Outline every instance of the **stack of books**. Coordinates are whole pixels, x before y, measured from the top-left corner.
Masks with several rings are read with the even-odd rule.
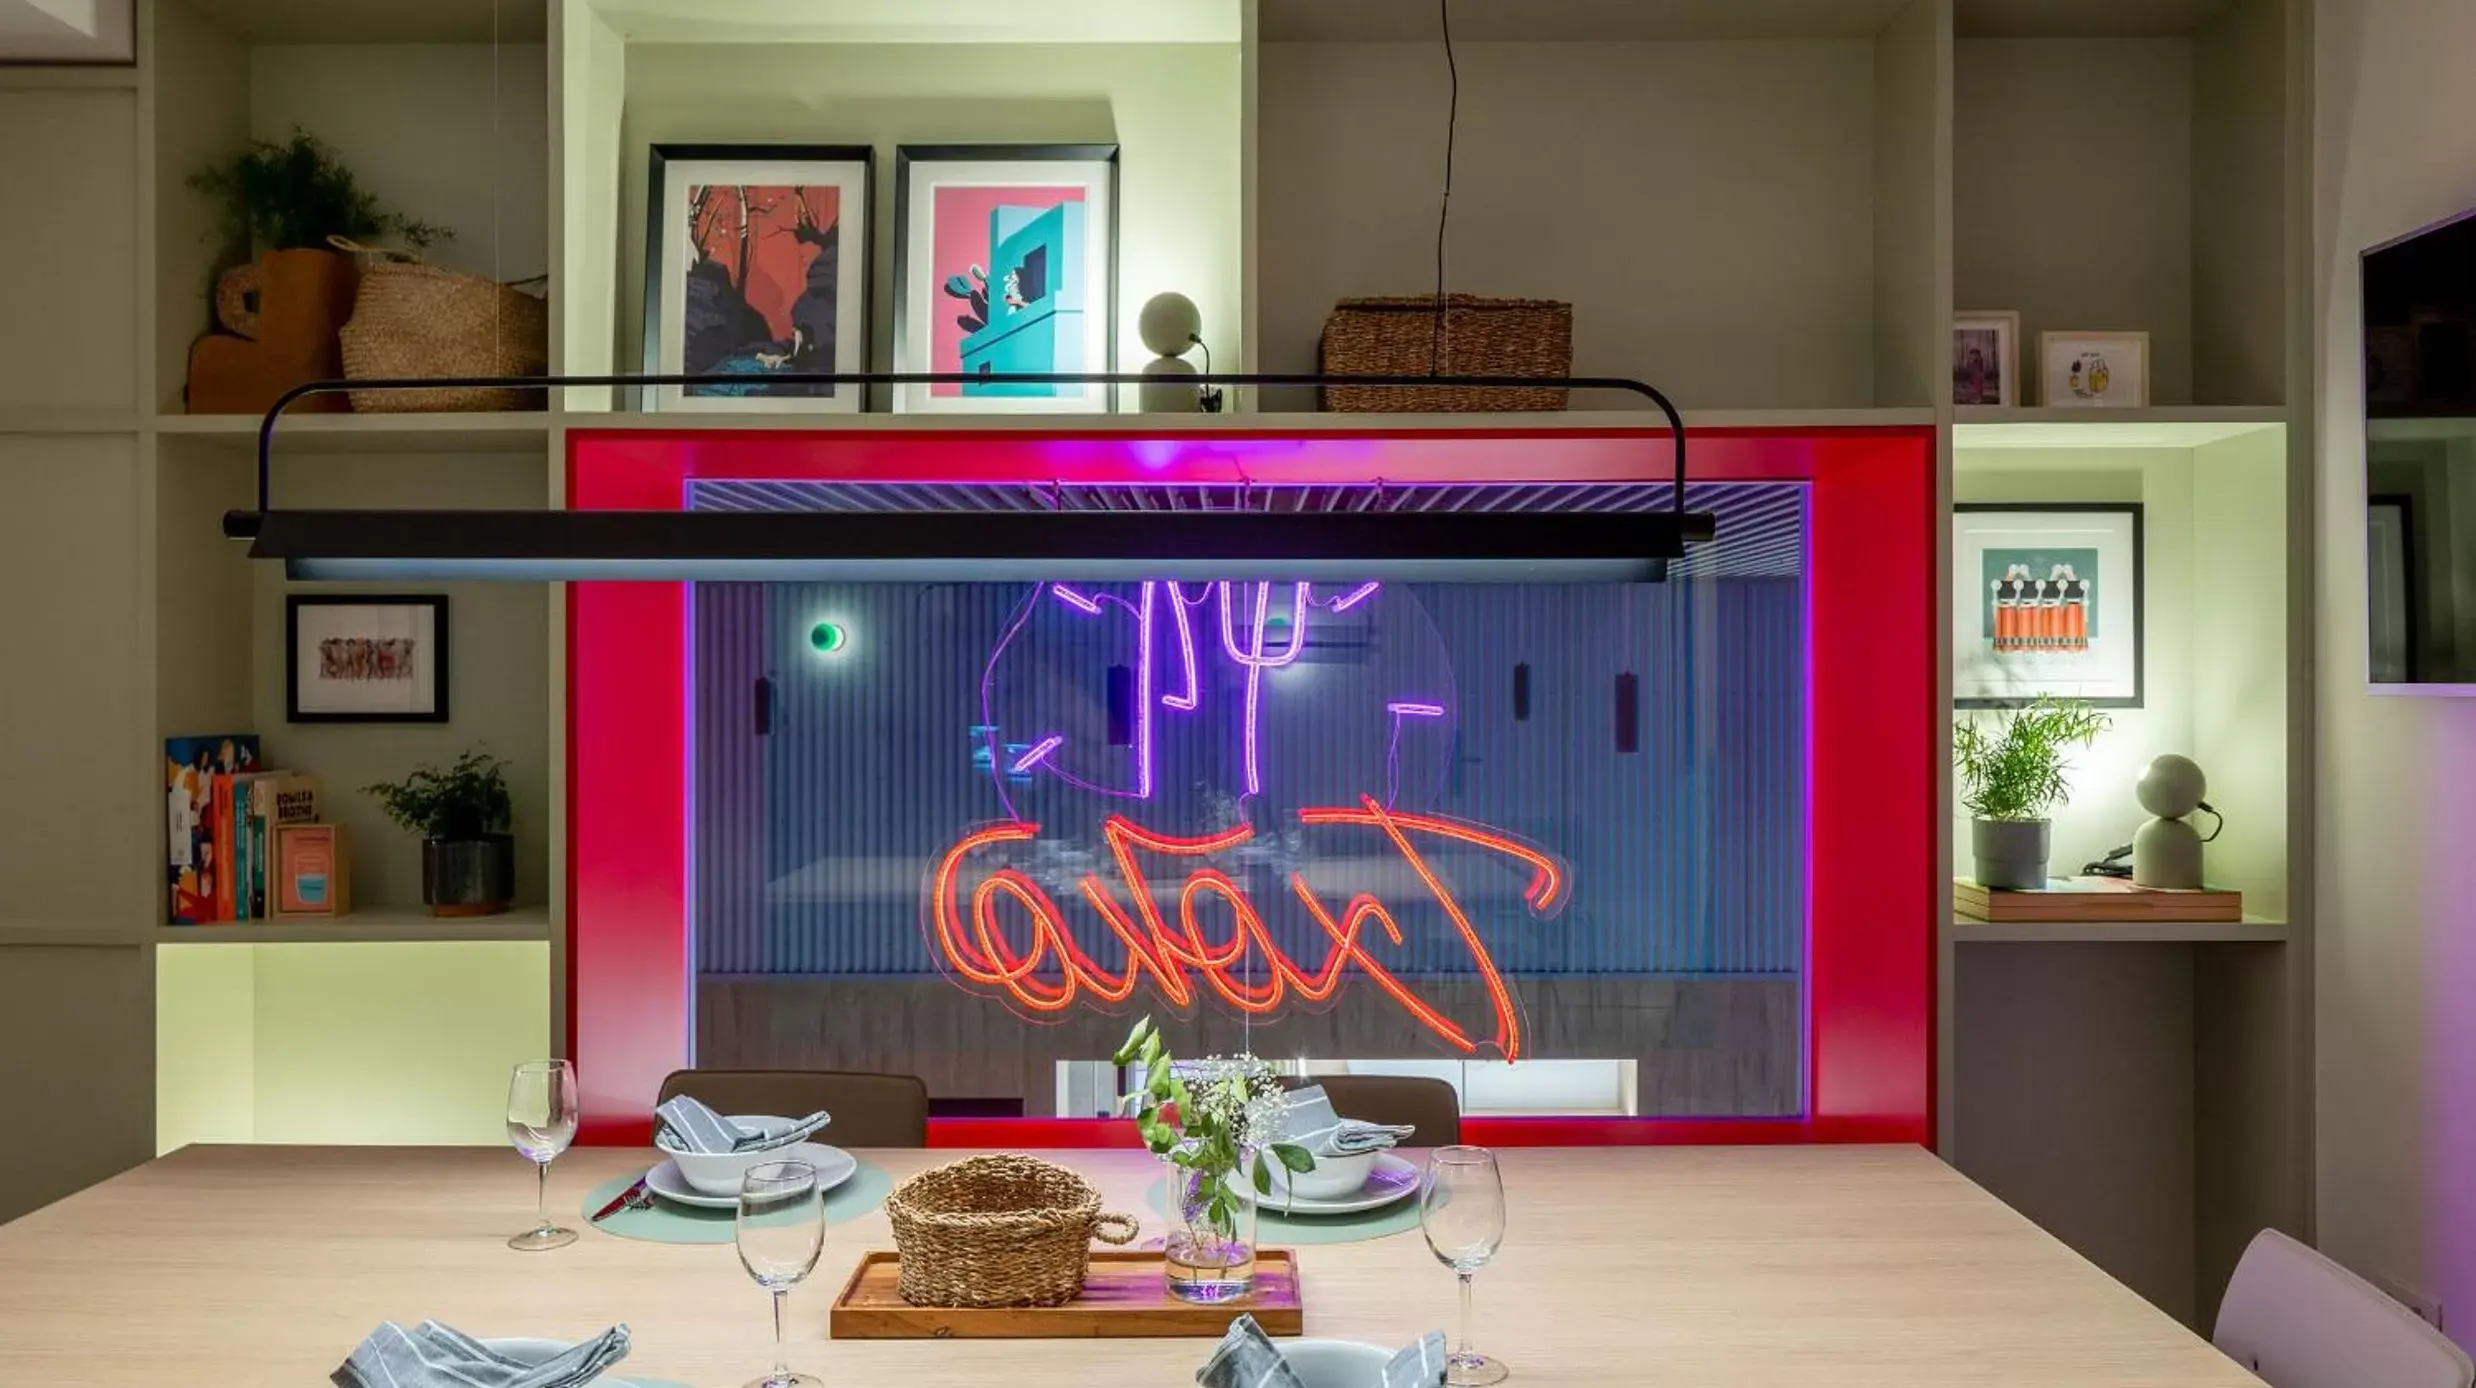
[[[2060,922],[2241,922],[2242,893],[2223,889],[2172,889],[2141,887],[2126,879],[2090,876],[2051,880],[2040,890],[1991,889],[1966,879],[1953,882],[1953,909],[1962,918],[2001,923]]]
[[[167,825],[167,919],[174,925],[203,925],[332,916],[344,910],[343,827],[321,822],[322,781],[314,775],[261,768],[258,738],[247,733],[168,739],[165,757]]]

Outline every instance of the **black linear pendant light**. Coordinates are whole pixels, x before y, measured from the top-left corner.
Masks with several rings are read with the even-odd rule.
[[[955,373],[716,373],[425,379],[311,383],[289,391],[268,411],[258,434],[258,509],[226,513],[225,534],[252,540],[251,557],[282,561],[293,578],[351,580],[1108,581],[1126,579],[1255,579],[1304,581],[1633,582],[1662,580],[1668,562],[1715,533],[1712,515],[1685,510],[1686,443],[1682,419],[1665,396],[1642,382],[1616,378],[1207,373],[1181,379],[1192,385],[1623,389],[1652,400],[1670,422],[1674,482],[1667,509],[1627,513],[1346,510],[1320,512],[1087,510],[994,512],[971,510],[829,511],[285,510],[271,496],[271,451],[283,410],[298,398],[337,391],[764,383],[779,385],[1038,384],[1143,384],[1145,377],[1127,373],[967,375]]]

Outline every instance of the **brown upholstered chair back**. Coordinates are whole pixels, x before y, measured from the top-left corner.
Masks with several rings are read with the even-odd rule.
[[[818,1139],[843,1148],[924,1148],[927,1144],[928,1097],[925,1082],[914,1076],[865,1072],[809,1070],[680,1070],[667,1076],[660,1089],[657,1103],[686,1092],[723,1114],[756,1114],[798,1118],[821,1109],[832,1113],[833,1121]]]
[[[1460,1142],[1460,1115],[1456,1091],[1448,1081],[1433,1077],[1366,1075],[1327,1075],[1284,1081],[1292,1087],[1321,1084],[1341,1117],[1391,1125],[1410,1125],[1418,1129],[1405,1145],[1420,1147],[1448,1146]]]

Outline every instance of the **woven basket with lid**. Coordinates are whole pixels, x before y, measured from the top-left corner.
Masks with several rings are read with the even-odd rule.
[[[1091,1240],[1117,1245],[1133,1241],[1138,1225],[1130,1215],[1101,1212],[1099,1192],[1077,1174],[1048,1162],[1022,1155],[973,1156],[920,1173],[899,1185],[884,1202],[900,1255],[899,1294],[908,1304],[937,1307],[1052,1306],[1075,1300],[1085,1284]]]
[[[1572,356],[1572,306],[1566,302],[1446,295],[1440,334],[1433,296],[1344,299],[1326,320],[1319,345],[1319,368],[1330,374],[1521,376],[1560,377],[1570,375]],[[1325,388],[1321,406],[1335,412],[1445,412],[1555,411],[1567,408],[1566,390],[1451,387],[1343,387]]]

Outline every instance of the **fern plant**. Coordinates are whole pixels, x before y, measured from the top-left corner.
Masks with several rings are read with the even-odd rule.
[[[1961,779],[1961,801],[1978,819],[2023,821],[2039,819],[2069,796],[2067,750],[2086,745],[2111,725],[2109,716],[2085,703],[2044,697],[1998,718],[1993,729],[1978,720],[1956,724],[1953,731],[1953,758]]]
[[[512,818],[512,802],[504,774],[506,762],[480,751],[466,750],[446,769],[424,765],[399,781],[376,783],[362,789],[378,798],[387,816],[405,830],[423,838],[452,842],[471,842],[507,830]]]
[[[191,189],[223,200],[226,212],[219,233],[225,245],[272,250],[303,248],[326,249],[330,233],[366,241],[398,240],[417,250],[454,234],[452,230],[393,212],[360,185],[332,148],[298,126],[284,144],[256,139],[247,149],[192,173],[186,181]]]

